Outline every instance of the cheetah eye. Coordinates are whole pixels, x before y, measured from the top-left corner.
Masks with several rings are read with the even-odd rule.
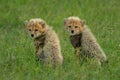
[[[75,28],[78,28],[78,26],[75,26]]]
[[[31,29],[28,30],[31,31]]]
[[[67,26],[70,28],[71,28],[71,26]]]
[[[38,31],[36,28],[35,31]]]

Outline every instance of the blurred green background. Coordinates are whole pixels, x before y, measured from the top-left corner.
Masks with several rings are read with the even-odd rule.
[[[0,80],[119,80],[120,78],[120,0],[0,0]],[[69,40],[69,36],[65,30],[64,31],[63,19],[69,17],[70,16],[77,16],[86,21],[86,23],[91,30],[93,32],[99,43],[105,52],[107,56],[109,61],[109,65],[104,66],[100,68],[97,68],[97,66],[91,63],[84,63],[83,65],[79,64],[82,62],[76,62],[75,59],[73,47],[71,45]],[[35,49],[33,44],[33,40],[29,37],[26,31],[26,27],[24,25],[24,21],[32,18],[40,18],[44,19],[47,23],[47,24],[51,25],[58,35],[60,40],[62,51],[62,53],[64,57],[64,62],[63,66],[58,68],[55,70],[45,67],[40,64],[35,62],[34,53]]]

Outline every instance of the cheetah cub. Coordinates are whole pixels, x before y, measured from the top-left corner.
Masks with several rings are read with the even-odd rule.
[[[37,61],[39,60],[42,64],[48,64],[52,66],[53,67],[54,67],[58,64],[62,64],[63,62],[63,57],[62,57],[60,45],[58,37],[54,30],[50,27],[49,28],[49,24],[48,26],[45,21],[41,19],[37,18],[33,19],[28,20],[30,21],[26,21],[26,25],[28,32],[33,39],[34,39],[34,44],[36,48],[35,56]]]
[[[94,36],[88,27],[86,26],[84,21],[77,17],[68,17],[70,18],[66,18],[64,21],[64,25],[66,30],[70,35],[70,39],[71,43],[74,48],[75,52],[75,55],[78,56],[76,57],[80,59],[84,57],[84,58],[88,57],[86,58],[93,58],[97,59],[99,64],[100,64],[105,61],[107,61],[106,56],[100,46],[97,42]]]

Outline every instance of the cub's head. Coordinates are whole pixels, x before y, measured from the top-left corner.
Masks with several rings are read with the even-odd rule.
[[[75,17],[68,17],[70,18],[65,18],[64,21],[64,25],[67,32],[71,35],[76,35],[82,33],[82,32],[84,29],[85,22],[80,19],[81,18]]]
[[[45,21],[44,21],[41,19],[30,19],[30,20],[25,22],[27,29],[28,32],[32,38],[36,38],[40,36],[45,34],[46,30],[46,25]]]

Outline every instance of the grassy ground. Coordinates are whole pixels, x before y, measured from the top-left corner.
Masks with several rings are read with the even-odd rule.
[[[6,0],[0,0],[0,80],[119,80],[120,78],[120,0],[58,0]],[[81,17],[79,18],[85,19],[87,24],[95,35],[98,41],[107,55],[109,61],[109,65],[108,66],[104,66],[100,68],[97,68],[97,66],[91,63],[85,63],[82,65],[80,65],[80,62],[75,62],[75,58],[73,49],[69,41],[69,39],[68,35],[65,31],[63,25],[63,20],[65,17],[74,16],[72,15]],[[35,62],[34,55],[34,51],[33,41],[31,40],[26,32],[25,27],[23,24],[25,20],[27,20],[31,18],[37,18],[35,17],[40,17],[44,19],[49,24],[53,26],[53,28],[57,33],[60,39],[62,48],[62,53],[64,57],[64,62],[63,66],[58,68],[56,70],[50,69],[52,68],[45,67]]]

